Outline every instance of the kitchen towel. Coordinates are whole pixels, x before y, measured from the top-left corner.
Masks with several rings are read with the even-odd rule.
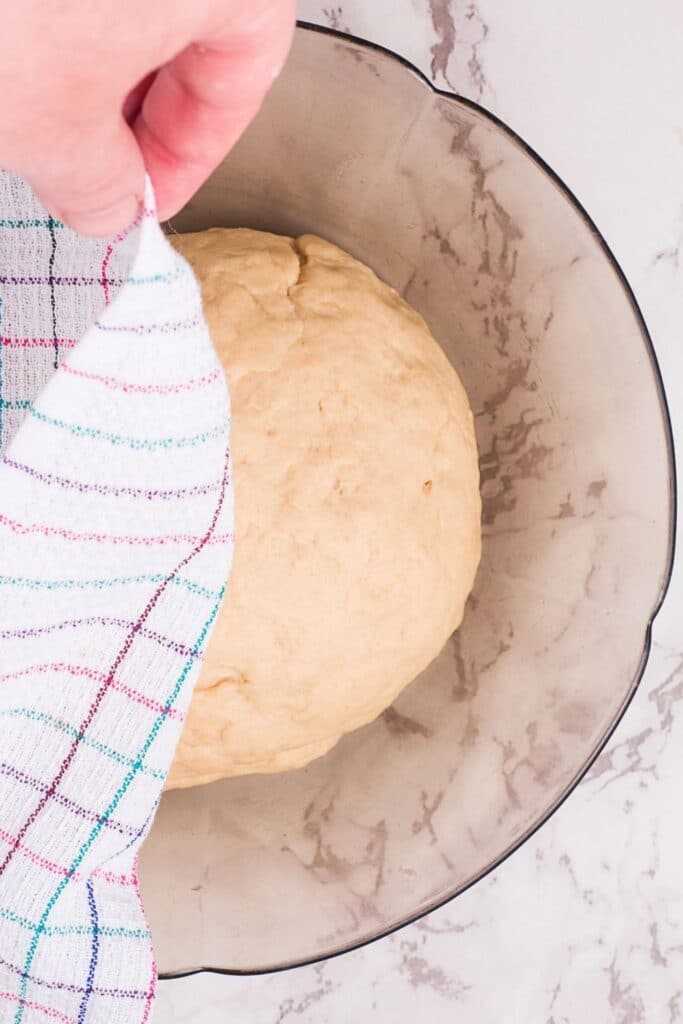
[[[0,574],[0,1021],[18,1024],[126,1024],[149,1021],[157,973],[136,875],[137,854],[154,816],[210,630],[221,602],[231,558],[233,534],[228,444],[229,406],[225,381],[202,316],[199,288],[189,267],[167,243],[155,216],[150,188],[136,223],[112,241],[84,240],[46,214],[23,181],[0,173]]]

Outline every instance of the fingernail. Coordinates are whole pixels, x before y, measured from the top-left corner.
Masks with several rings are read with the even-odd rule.
[[[135,194],[129,194],[112,204],[99,210],[87,211],[61,211],[59,218],[80,234],[99,237],[115,234],[129,226],[134,220],[139,210],[141,201]]]

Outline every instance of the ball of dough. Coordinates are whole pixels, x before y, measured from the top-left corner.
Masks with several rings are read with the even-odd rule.
[[[215,229],[172,238],[174,246],[191,262],[201,285],[206,316],[230,384],[233,418],[231,445],[236,508],[236,549],[227,595],[213,634],[166,787],[185,787],[245,773],[279,771],[302,766],[329,750],[343,734],[375,719],[439,652],[461,620],[480,556],[480,504],[478,462],[472,416],[462,384],[421,317],[372,271],[335,246],[311,235],[295,239],[248,230]]]

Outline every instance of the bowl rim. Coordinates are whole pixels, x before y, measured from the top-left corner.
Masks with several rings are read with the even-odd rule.
[[[647,621],[640,660],[622,704],[595,747],[559,796],[524,833],[465,883],[431,901],[428,905],[365,937],[353,940],[328,953],[300,958],[289,963],[255,968],[231,968],[200,966],[159,973],[159,980],[172,980],[203,974],[234,976],[262,976],[318,964],[364,947],[393,934],[447,905],[501,866],[545,825],[578,787],[603,751],[624,717],[640,686],[651,653],[653,624],[663,604],[671,582],[675,559],[677,528],[677,472],[673,428],[662,374],[653,341],[637,299],[625,273],[602,233],[573,191],[529,143],[499,117],[477,102],[458,93],[438,88],[425,74],[405,57],[378,43],[329,27],[297,19],[296,30],[315,33],[350,43],[395,60],[435,96],[454,101],[475,111],[499,129],[529,157],[551,180],[591,232],[615,274],[633,314],[649,358],[661,413],[668,467],[669,527],[667,550],[661,587]]]

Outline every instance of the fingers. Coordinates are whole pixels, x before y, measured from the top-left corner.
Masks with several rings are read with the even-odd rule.
[[[47,98],[45,110],[54,109],[47,125],[53,130],[60,122],[65,130],[39,134],[44,143],[39,164],[21,146],[16,162],[49,212],[84,235],[103,236],[119,232],[135,218],[144,193],[145,165],[155,186],[159,216],[165,218],[177,211],[203,182],[237,140],[257,110],[284,61],[291,42],[295,18],[295,0],[256,0],[240,10],[238,2],[232,3],[229,18],[223,1],[218,6],[223,21],[212,31],[198,15],[200,40],[184,48],[173,60],[147,75],[120,102],[124,110],[116,110],[115,86],[90,91],[87,97],[88,127],[73,122],[73,110],[81,105],[78,95]],[[180,45],[194,34],[189,16],[187,24],[175,27]],[[95,118],[93,107],[114,113]],[[138,74],[144,74],[144,61],[135,62]],[[172,53],[173,40],[168,39],[166,54]]]
[[[100,126],[81,140],[77,157],[70,151],[46,155],[42,165],[33,169],[27,176],[34,190],[43,204],[54,217],[63,221],[81,234],[93,236],[105,236],[117,233],[130,224],[135,218],[144,194],[144,167],[140,150],[130,128],[120,116],[111,127]]]
[[[284,62],[291,42],[295,16],[294,0],[272,0],[258,16],[236,30],[226,29],[186,48],[169,64],[159,70],[146,95],[140,112],[134,124],[134,131],[155,189],[159,216],[164,219],[175,213],[191,196],[235,143],[257,111]]]
[[[140,112],[146,95],[156,75],[156,70],[146,75],[128,94],[124,102],[122,110],[123,116],[126,122],[130,125],[134,122]]]

